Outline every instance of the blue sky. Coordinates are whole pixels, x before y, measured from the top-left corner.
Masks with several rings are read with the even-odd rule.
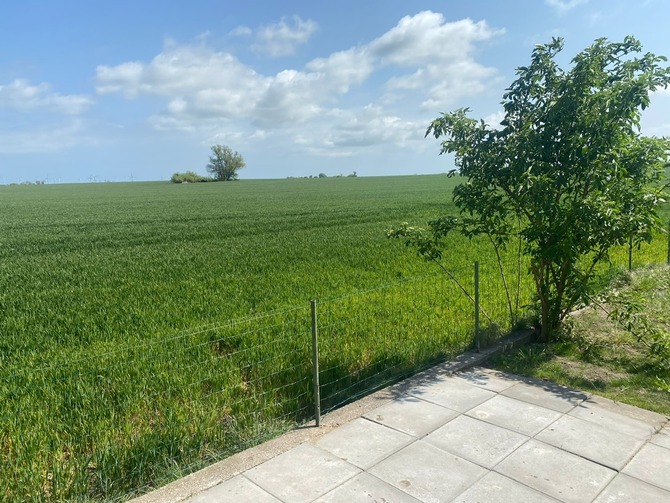
[[[418,0],[260,1],[195,0],[183,1],[5,0],[0,11],[0,137],[0,183],[43,180],[49,183],[100,181],[166,180],[176,171],[194,170],[204,175],[211,144],[225,144],[240,152],[248,163],[240,178],[272,178],[356,172],[362,176],[448,172],[451,159],[438,156],[438,141],[423,137],[428,123],[441,113],[469,105],[473,115],[496,123],[503,91],[513,81],[515,68],[528,63],[533,45],[550,41],[553,36],[565,37],[564,64],[599,36],[619,41],[628,34],[638,37],[647,51],[670,56],[670,1],[591,0],[427,1]],[[643,134],[670,135],[670,90],[654,94],[651,107],[643,117]]]

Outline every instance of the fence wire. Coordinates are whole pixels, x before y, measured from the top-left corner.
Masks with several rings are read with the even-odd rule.
[[[200,329],[137,345],[109,350],[90,348],[91,356],[73,355],[72,362],[56,361],[31,368],[25,364],[36,359],[30,355],[5,362],[0,382],[0,500],[16,501],[125,499],[139,490],[147,490],[238,451],[259,443],[311,418],[313,412],[309,306],[305,306]]]
[[[277,310],[119,346],[101,342],[81,347],[66,356],[35,352],[27,354],[5,351],[0,379],[0,500],[121,500],[172,480],[267,439],[314,418],[311,309],[306,305]],[[442,272],[427,276],[408,278],[345,296],[317,301],[321,407],[325,413],[473,347],[475,330],[473,298],[475,287],[472,267],[450,270],[452,278]],[[508,332],[528,315],[534,289],[526,258],[511,254],[503,256],[500,263],[493,257],[479,263],[480,326],[479,336],[484,346]],[[664,262],[658,251],[642,246],[632,263]],[[627,249],[614,251],[612,263],[627,262]]]
[[[384,288],[349,297],[334,299],[319,304],[319,330],[321,405],[324,411],[328,411],[461,352],[472,344],[473,323],[472,318],[473,306],[454,281],[441,273],[419,280],[399,281]],[[471,268],[453,271],[465,288],[473,291]]]

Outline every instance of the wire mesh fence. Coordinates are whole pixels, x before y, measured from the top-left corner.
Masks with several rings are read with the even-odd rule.
[[[638,245],[631,243],[628,245],[618,247],[610,254],[611,266],[618,270],[630,270],[650,264],[666,263],[670,264],[670,223],[668,223],[668,228],[655,231],[652,243],[642,243]],[[658,246],[658,242],[667,243],[667,246]]]
[[[311,368],[310,343],[305,336],[310,328],[308,306],[265,314],[141,344],[108,350],[103,347],[88,348],[87,356],[72,355],[71,361],[55,361],[37,368],[16,360],[4,368],[0,381],[0,498],[12,501],[35,500],[124,499],[138,490],[155,486],[274,436],[312,417]]]
[[[456,283],[443,274],[402,280],[381,288],[319,303],[319,345],[321,404],[324,411],[331,410],[372,391],[378,389],[460,352],[471,345],[473,329],[472,306],[463,301],[463,293]],[[454,272],[466,288],[472,289],[472,273],[468,268]]]
[[[498,261],[496,257],[488,257],[479,263],[480,344],[486,346],[511,330],[526,323],[531,315],[535,289],[532,277],[529,273],[529,262],[528,258],[518,254],[511,253],[503,256]]]
[[[98,343],[83,346],[67,355],[5,353],[0,381],[0,500],[104,500],[123,499],[174,479],[315,418],[317,404],[325,413],[473,347],[476,342],[486,345],[507,332],[526,316],[534,291],[526,259],[512,253],[499,261],[494,257],[480,262],[477,284],[472,266],[424,276],[405,278],[368,290],[315,302],[318,326],[314,326],[310,304],[275,311],[121,346]],[[318,394],[315,390],[313,331],[318,337]],[[639,260],[663,262],[666,257],[641,255]],[[479,300],[479,331],[476,327],[474,296]]]

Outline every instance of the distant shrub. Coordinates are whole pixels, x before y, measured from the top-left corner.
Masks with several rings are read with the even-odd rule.
[[[187,183],[210,182],[215,180],[210,177],[200,175],[192,171],[188,171],[183,173],[177,172],[173,174],[170,180],[173,183]]]

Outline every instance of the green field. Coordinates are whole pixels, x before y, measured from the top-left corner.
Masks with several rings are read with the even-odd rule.
[[[403,221],[420,224],[454,209],[450,194],[456,179],[438,176],[307,179],[178,185],[164,182],[0,187],[0,500],[122,500],[314,417],[312,400],[310,299],[319,299],[321,382],[325,410],[473,345],[472,303],[434,265],[422,262],[399,242],[386,240],[385,228]],[[490,335],[510,328],[502,285],[487,247],[453,236],[445,263],[471,291],[473,260],[482,260],[482,307],[492,320],[482,320]],[[636,253],[636,262],[665,260],[666,244],[662,239]],[[530,283],[523,274],[520,307],[530,300]]]

